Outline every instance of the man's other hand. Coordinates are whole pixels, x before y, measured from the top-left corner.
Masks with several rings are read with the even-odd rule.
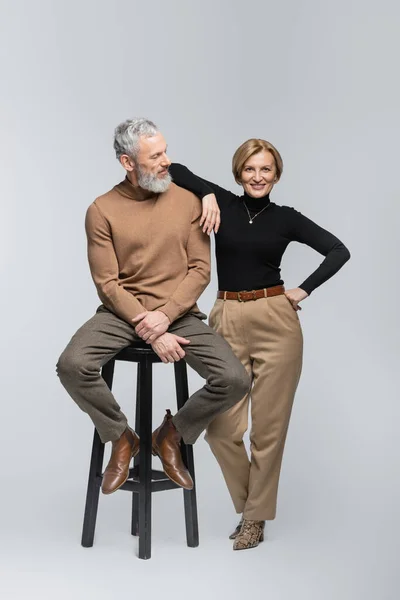
[[[170,324],[170,319],[161,311],[158,310],[154,311],[148,311],[141,313],[131,320],[133,324],[138,323],[134,330],[140,338],[147,343],[150,344],[156,340],[160,336],[166,332]]]
[[[190,344],[190,340],[167,332],[157,338],[151,345],[153,349],[161,359],[163,363],[172,363],[178,361],[185,357],[185,352],[181,346],[184,345]]]

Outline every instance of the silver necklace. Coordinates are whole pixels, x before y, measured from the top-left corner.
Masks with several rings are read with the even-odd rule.
[[[255,218],[268,208],[270,204],[269,203],[264,207],[257,213],[252,217],[248,208],[245,201],[243,200],[244,205],[246,209],[249,219],[249,224],[252,224]]]

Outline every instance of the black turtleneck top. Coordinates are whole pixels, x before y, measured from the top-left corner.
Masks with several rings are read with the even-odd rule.
[[[211,193],[215,193],[221,212],[221,226],[215,237],[218,280],[218,289],[224,291],[255,290],[282,284],[280,269],[282,257],[289,243],[295,241],[306,244],[326,257],[319,267],[302,283],[298,286],[309,294],[336,273],[350,257],[349,251],[339,239],[294,209],[286,206],[280,206],[270,201],[269,195],[256,199],[245,194],[240,197],[218,186],[195,175],[183,165],[173,163],[170,167],[171,176],[177,185],[191,191],[200,198]],[[254,220],[250,225],[246,206]],[[266,209],[256,217],[253,217],[267,205]]]

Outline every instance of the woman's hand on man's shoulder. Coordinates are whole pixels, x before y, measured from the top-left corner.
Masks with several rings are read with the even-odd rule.
[[[219,229],[221,220],[220,217],[220,210],[214,193],[210,193],[202,198],[202,202],[203,208],[202,215],[200,221],[200,227],[203,227],[203,232],[210,235],[213,230],[216,234]]]

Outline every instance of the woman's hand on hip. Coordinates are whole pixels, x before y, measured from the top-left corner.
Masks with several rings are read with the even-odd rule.
[[[220,224],[220,210],[214,193],[207,195],[203,197],[202,201],[203,209],[201,218],[200,223],[200,227],[203,227],[203,231],[210,235],[213,230],[217,234]]]
[[[299,302],[303,300],[308,297],[308,293],[303,290],[304,289],[298,288],[293,288],[295,289],[287,290],[284,292],[286,297],[287,297],[295,311],[302,310],[301,306],[299,306]]]

